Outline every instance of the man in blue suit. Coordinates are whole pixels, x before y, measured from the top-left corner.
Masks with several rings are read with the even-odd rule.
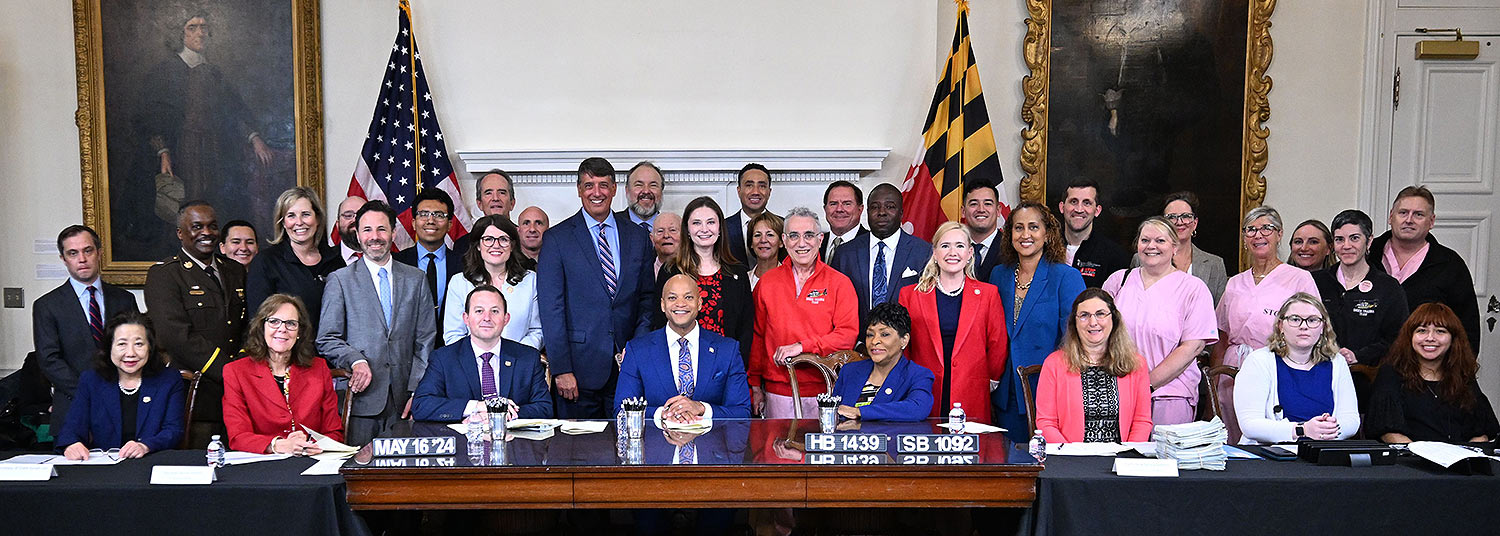
[[[438,336],[434,341],[434,348],[443,346],[442,327],[447,283],[453,275],[463,272],[465,250],[456,250],[448,247],[444,241],[451,227],[454,210],[454,202],[448,194],[439,188],[425,188],[417,195],[412,214],[415,245],[391,255],[396,261],[423,271],[429,294],[435,297],[434,312]]]
[[[489,398],[503,397],[515,403],[513,418],[551,418],[553,410],[538,350],[518,342],[502,339],[501,332],[509,320],[504,294],[494,286],[482,285],[471,291],[465,299],[463,318],[470,335],[431,353],[427,369],[414,395],[412,410],[414,419],[422,421],[457,422],[485,409],[484,401]]]
[[[648,234],[637,225],[619,220],[610,210],[617,187],[614,168],[603,158],[592,157],[581,162],[576,183],[583,210],[546,231],[538,264],[538,299],[543,333],[556,389],[555,410],[560,419],[608,418],[615,412],[608,406],[613,399],[617,377],[617,357],[628,340],[648,332],[650,308],[654,301],[653,252]]]
[[[932,248],[929,242],[900,230],[903,208],[900,190],[890,184],[881,184],[872,189],[867,200],[869,233],[860,234],[840,248],[830,266],[851,279],[859,299],[859,319],[861,328],[866,325],[871,308],[882,303],[896,302],[901,288],[916,282],[931,256]]]
[[[631,341],[626,345],[614,404],[617,408],[625,398],[643,396],[656,421],[694,422],[702,419],[725,418],[748,418],[750,410],[749,387],[737,341],[700,328],[697,319],[701,304],[700,290],[694,278],[680,274],[669,279],[663,287],[660,306],[668,319],[668,326]]]

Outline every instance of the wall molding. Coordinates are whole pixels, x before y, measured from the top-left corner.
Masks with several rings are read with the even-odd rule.
[[[862,176],[879,170],[891,150],[887,148],[849,148],[845,149],[637,149],[587,150],[457,151],[464,170],[475,175],[493,169],[502,169],[511,174],[516,183],[541,184],[574,183],[579,162],[588,157],[598,156],[608,159],[622,174],[637,162],[650,161],[662,169],[665,180],[670,183],[732,183],[741,167],[750,162],[760,163],[772,171],[771,178],[773,183],[800,182],[824,183],[840,180],[856,181]]]

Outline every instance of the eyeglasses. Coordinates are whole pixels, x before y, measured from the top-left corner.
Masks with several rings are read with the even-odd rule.
[[[805,241],[810,242],[816,240],[820,235],[820,233],[812,231],[808,231],[803,233],[797,233],[789,232],[785,233],[785,240],[788,242],[792,242]]]
[[[1175,223],[1184,223],[1193,221],[1197,219],[1196,214],[1190,213],[1172,213],[1170,214],[1165,214],[1163,218]]]
[[[285,320],[274,317],[268,317],[265,321],[265,325],[272,330],[278,329],[284,326],[287,331],[297,331],[300,327],[300,322],[297,320]]]
[[[1244,236],[1253,236],[1257,234],[1261,236],[1268,236],[1280,230],[1279,227],[1272,224],[1265,224],[1258,227],[1254,226],[1247,226],[1243,228]]]
[[[1281,317],[1281,320],[1294,327],[1302,327],[1317,328],[1323,326],[1324,318],[1316,316],[1302,317],[1300,316],[1291,315]]]
[[[118,447],[106,450],[100,449],[89,449],[89,457],[106,456],[111,460],[120,460],[119,454],[120,450]]]
[[[502,247],[509,247],[511,243],[509,236],[482,236],[479,240],[480,245],[484,247],[494,247],[498,245]]]
[[[1110,319],[1113,314],[1107,310],[1102,310],[1097,312],[1080,312],[1075,315],[1077,320],[1086,322],[1092,319],[1096,318],[1102,321]]]
[[[415,212],[415,216],[420,219],[423,218],[439,220],[444,220],[448,218],[449,214],[443,211],[434,211],[423,210]]]

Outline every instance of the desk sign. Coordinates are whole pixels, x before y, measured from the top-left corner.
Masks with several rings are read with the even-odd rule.
[[[898,453],[905,454],[911,453],[922,454],[950,454],[979,453],[979,439],[977,434],[904,434],[897,437]]]
[[[876,453],[810,453],[805,456],[805,463],[811,465],[878,465],[888,463],[889,458],[884,452]]]
[[[204,465],[202,466],[156,466],[152,468],[152,473],[149,484],[156,485],[208,485],[216,480],[216,475],[213,467]]]
[[[905,465],[976,465],[978,462],[978,454],[903,454],[899,456],[898,463]]]
[[[443,436],[439,437],[417,437],[377,438],[372,441],[372,449],[374,457],[418,456],[451,456],[456,454],[456,436]]]
[[[370,465],[376,467],[456,467],[456,462],[455,458],[451,456],[445,457],[403,457],[381,458],[375,459],[371,461]]]
[[[0,481],[46,481],[57,475],[55,467],[49,464],[0,463]]]
[[[840,433],[836,434],[808,433],[805,438],[805,447],[807,452],[857,452],[880,453],[886,452],[889,439],[887,435],[875,433]]]

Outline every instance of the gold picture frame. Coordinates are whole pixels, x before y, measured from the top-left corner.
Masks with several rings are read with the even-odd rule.
[[[1048,183],[1049,121],[1057,103],[1053,102],[1054,0],[1025,0],[1029,17],[1025,21],[1027,30],[1023,45],[1023,58],[1029,72],[1022,80],[1023,98],[1021,117],[1026,125],[1021,132],[1020,166],[1024,174],[1020,187],[1021,199],[1047,204]],[[1273,55],[1270,20],[1277,0],[1244,0],[1246,5],[1243,104],[1240,124],[1239,179],[1239,216],[1262,204],[1266,193],[1266,179],[1262,174],[1268,162],[1267,139],[1271,132],[1264,126],[1270,115],[1268,96],[1273,84],[1266,73]],[[1120,69],[1123,77],[1124,67],[1123,51]]]
[[[170,192],[181,198],[211,188],[216,197],[201,196],[217,205],[221,226],[238,214],[255,224],[263,242],[269,235],[275,195],[294,184],[324,191],[319,0],[201,0],[193,4],[152,0],[73,0],[78,106],[75,119],[79,132],[84,223],[98,231],[102,244],[102,274],[107,282],[128,286],[143,286],[148,267],[178,248],[170,220]],[[185,98],[190,102],[226,102],[231,99],[248,111],[241,124],[264,127],[236,139],[240,145],[219,150],[225,161],[247,161],[242,168],[256,171],[232,174],[202,173],[215,180],[184,178],[190,169],[212,169],[219,159],[199,158],[204,164],[194,168],[186,156],[166,165],[175,154],[145,128],[134,126],[161,118],[151,108],[121,108],[148,99],[161,71],[146,70],[145,66],[170,66],[173,61],[182,74],[205,64],[229,91],[212,93],[218,101],[196,96]],[[184,94],[207,87],[201,94],[217,91],[200,76],[190,83],[174,84]],[[118,225],[122,222],[145,225],[130,228],[134,240]],[[221,118],[211,117],[194,124],[223,124]],[[196,111],[222,108],[181,104]],[[204,51],[204,44],[220,42],[229,44]],[[202,29],[186,30],[197,16]],[[180,154],[217,154],[200,150]],[[182,49],[157,46],[164,41]],[[149,243],[149,248],[126,244]],[[202,31],[197,39],[189,31]]]

